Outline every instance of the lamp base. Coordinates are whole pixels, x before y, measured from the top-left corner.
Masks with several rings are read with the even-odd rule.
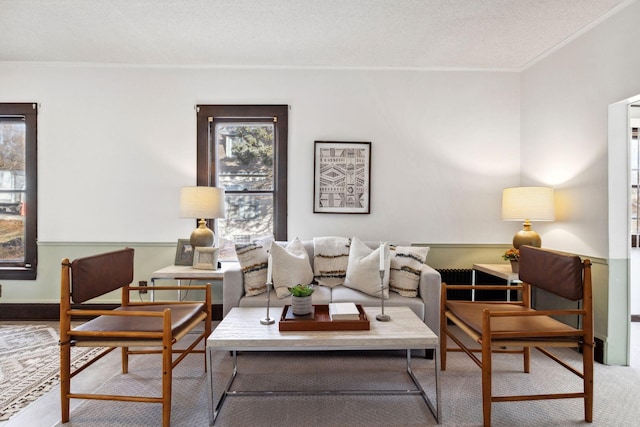
[[[198,228],[193,231],[190,237],[190,243],[192,248],[199,247],[212,247],[214,242],[214,232],[208,228],[204,219],[200,219]]]
[[[531,229],[531,223],[527,220],[523,225],[523,229],[519,231],[514,235],[513,240],[513,247],[516,249],[523,245],[527,245],[535,247],[541,247],[541,239],[538,233],[532,230]]]

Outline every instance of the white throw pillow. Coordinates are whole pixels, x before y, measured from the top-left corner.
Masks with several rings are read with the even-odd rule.
[[[313,239],[314,249],[314,278],[319,286],[333,287],[344,284],[349,257],[350,239],[345,237],[318,237]]]
[[[417,297],[422,265],[424,265],[430,247],[400,246],[392,246],[390,249],[391,256],[390,267],[390,275],[389,284],[390,290],[396,292],[404,297]]]
[[[287,288],[300,284],[310,284],[313,280],[313,272],[310,263],[308,254],[301,241],[297,237],[284,248],[274,242],[271,246],[270,254],[272,258],[272,279],[274,288],[278,298],[283,298],[291,294]]]
[[[380,269],[380,256],[381,248],[371,249],[356,237],[352,237],[349,259],[344,286],[358,290],[372,296],[381,297]],[[385,272],[383,277],[384,289],[383,295],[385,300],[389,298],[389,292],[388,288],[389,278],[390,259],[389,254],[389,245],[385,243],[383,246]]]
[[[266,286],[268,253],[268,249],[274,239],[271,237],[264,237],[266,238],[257,239],[249,243],[239,243],[235,245],[235,250],[243,275],[243,280],[246,296],[254,296],[266,292]]]

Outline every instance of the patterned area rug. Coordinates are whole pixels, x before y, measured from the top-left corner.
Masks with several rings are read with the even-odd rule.
[[[58,344],[59,336],[55,329],[46,325],[6,325],[0,325],[0,421],[7,420],[21,409],[37,399],[59,383],[59,351]],[[85,348],[72,348],[72,363],[77,363],[87,359],[98,353],[101,349]]]

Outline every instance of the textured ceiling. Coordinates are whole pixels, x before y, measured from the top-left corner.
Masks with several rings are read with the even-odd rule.
[[[608,15],[615,9],[635,0],[173,0],[0,0],[0,61],[73,62],[194,66],[299,67],[375,67],[520,70]]]

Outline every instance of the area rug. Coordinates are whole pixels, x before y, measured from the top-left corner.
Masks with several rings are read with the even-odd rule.
[[[54,386],[59,383],[59,349],[58,344],[59,336],[55,329],[46,325],[29,325],[23,324],[11,325],[5,324],[0,326],[0,421],[5,421],[20,410],[46,393]],[[85,348],[72,348],[72,363],[76,364],[89,358],[98,353],[101,349]]]
[[[316,396],[256,396],[228,397],[214,426],[223,427],[271,427],[277,425],[308,427],[414,427],[436,426],[437,422],[419,397],[401,396],[356,396],[335,394]],[[410,383],[403,371],[406,362],[403,352],[302,352],[296,353],[242,352],[238,358],[239,373],[233,388],[256,390],[274,389],[279,390],[311,389],[316,386],[323,389],[394,389]],[[640,389],[640,374],[633,368],[595,365],[596,392],[593,424],[584,422],[582,401],[578,399],[504,403],[493,405],[492,425],[496,427],[621,426],[636,426],[640,417],[640,406],[636,404]],[[232,359],[228,352],[213,353],[213,370],[205,375],[202,358],[198,355],[189,356],[174,370],[171,426],[176,427],[208,426],[209,411],[207,374],[212,376],[215,394],[220,393],[232,369]],[[481,373],[477,366],[463,353],[453,353],[448,356],[448,370],[441,372],[443,415],[441,426],[474,427],[482,425]],[[533,352],[531,374],[523,374],[521,358],[497,354],[494,361],[496,392],[539,392],[560,389],[570,389],[579,383],[575,376],[552,362],[538,352]],[[76,427],[154,427],[161,424],[161,407],[157,404],[84,400],[71,413],[71,426]],[[103,393],[118,393],[129,392],[147,395],[157,394],[162,386],[158,368],[159,358],[153,355],[132,359],[129,374],[116,373],[98,387],[97,391]],[[417,356],[412,358],[412,370],[433,399],[433,361]],[[569,349],[561,349],[560,353],[576,366],[581,355]],[[40,425],[63,427],[60,422]],[[105,359],[119,356],[113,353]]]

